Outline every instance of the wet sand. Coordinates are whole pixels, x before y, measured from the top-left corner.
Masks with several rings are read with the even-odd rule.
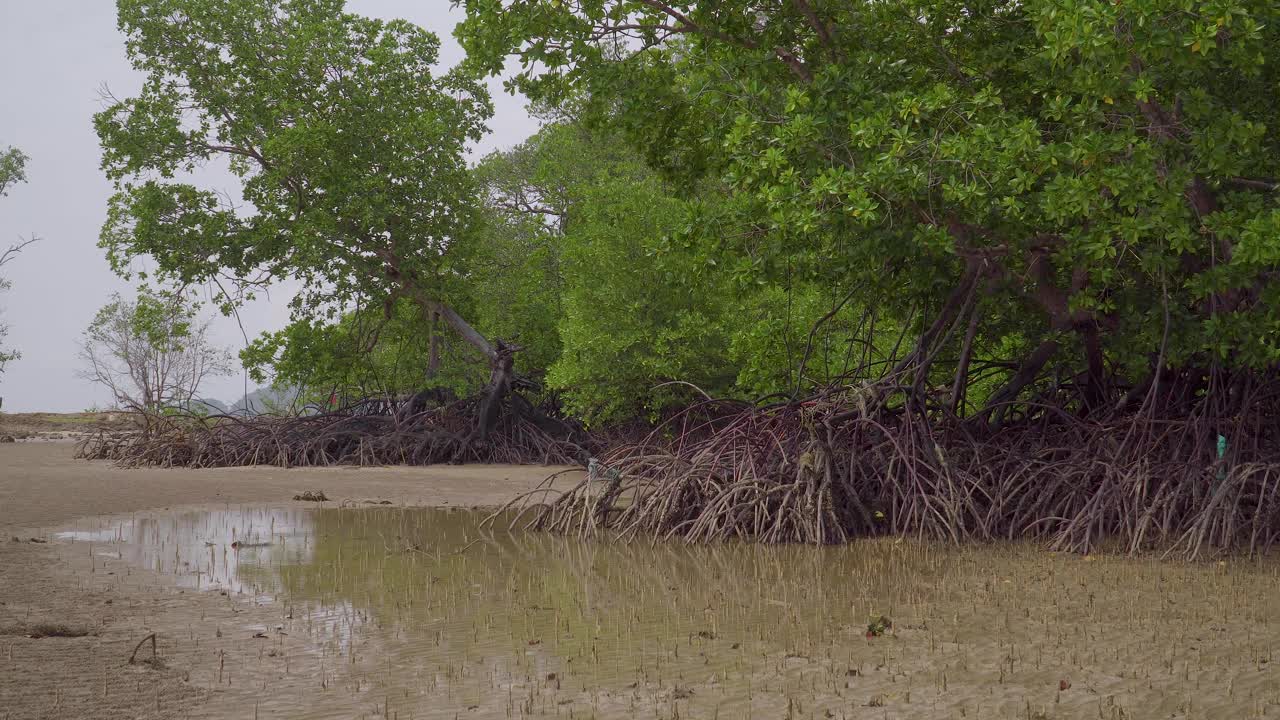
[[[1058,555],[1023,546],[946,548],[905,540],[866,541],[835,548],[610,544],[481,529],[477,512],[410,509],[406,505],[493,505],[546,477],[540,468],[457,468],[362,470],[129,471],[72,461],[67,446],[0,446],[0,525],[30,541],[0,543],[0,633],[0,693],[0,718],[245,718],[573,717],[578,718],[1259,718],[1280,715],[1280,672],[1273,668],[1280,632],[1280,562],[1237,559],[1195,564],[1144,559]],[[13,632],[44,622],[94,632],[77,638],[27,638]],[[304,488],[358,503],[355,509],[320,508],[286,499]],[[134,645],[155,631],[162,666],[125,664]],[[867,636],[868,623],[883,614],[893,621],[882,635]]]
[[[111,718],[252,717],[263,690],[253,667],[269,650],[261,642],[246,643],[245,627],[273,625],[280,609],[229,596],[184,590],[169,577],[137,567],[102,568],[84,546],[52,539],[53,531],[78,519],[183,506],[225,507],[248,503],[273,503],[300,508],[315,505],[290,500],[304,490],[322,490],[333,501],[327,505],[388,501],[400,505],[452,506],[496,505],[547,477],[548,468],[467,466],[426,468],[314,469],[242,468],[206,470],[128,469],[74,459],[71,442],[20,442],[0,444],[0,720],[27,718]],[[164,668],[125,664],[135,643],[155,631]],[[24,637],[38,623],[58,623],[94,633],[83,637]],[[288,670],[299,682],[295,690],[301,697],[319,684],[320,668],[308,666],[304,652],[303,661]],[[221,658],[222,682],[202,683],[191,680],[191,668],[208,666],[211,658]],[[197,645],[193,639],[206,630],[210,639]],[[260,717],[296,717],[288,712]]]
[[[57,526],[81,517],[193,504],[244,503],[284,501],[305,490],[322,490],[336,504],[342,501],[389,500],[396,504],[431,506],[495,506],[508,501],[517,492],[539,483],[550,473],[547,468],[473,465],[460,466],[361,468],[284,469],[269,467],[202,469],[124,469],[105,462],[88,462],[74,459],[71,442],[19,442],[0,445],[0,532],[23,529],[27,532]]]

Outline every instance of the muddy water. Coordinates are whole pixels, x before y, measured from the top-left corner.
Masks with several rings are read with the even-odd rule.
[[[180,586],[223,593],[277,609],[278,623],[266,640],[286,638],[320,659],[319,672],[303,678],[281,671],[256,704],[261,717],[409,717],[1040,718],[1266,717],[1280,714],[1280,677],[1271,665],[1280,636],[1278,566],[1272,562],[1189,565],[1139,560],[1051,555],[1028,548],[943,548],[905,541],[873,541],[836,548],[615,544],[483,529],[476,512],[414,509],[247,509],[156,513],[78,526],[61,537],[87,544],[102,563],[123,563],[164,573]],[[884,615],[893,625],[882,635],[868,637],[868,624]]]

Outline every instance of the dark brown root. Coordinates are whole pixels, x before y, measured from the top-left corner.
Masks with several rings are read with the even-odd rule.
[[[469,399],[406,414],[396,402],[373,398],[337,411],[290,417],[176,416],[146,414],[144,430],[130,434],[99,432],[88,437],[76,447],[79,458],[112,460],[126,466],[207,467],[266,465],[285,467],[349,465],[422,465],[442,463],[570,464],[585,461],[582,435],[566,432],[564,438],[550,435],[544,414],[531,414],[529,403],[520,404],[516,411],[504,413],[484,439],[474,437],[479,399]]]
[[[163,662],[158,655],[157,648],[157,637],[155,633],[151,633],[138,642],[131,654],[127,662],[129,665],[140,664],[148,665],[155,669],[163,668]],[[151,646],[151,656],[137,661],[137,656],[138,652],[149,639]]]
[[[1034,538],[1059,551],[1087,552],[1105,542],[1133,552],[1158,548],[1194,559],[1219,548],[1261,552],[1280,538],[1280,457],[1259,423],[1251,426],[1237,419],[1230,429],[1200,419],[1158,420],[1145,415],[1086,421],[1058,411],[1027,412],[995,434],[980,436],[962,422],[937,424],[904,408],[868,415],[848,396],[760,409],[699,406],[654,431],[645,441],[620,447],[603,457],[595,478],[579,476],[568,486],[562,473],[504,507],[513,525],[583,536],[604,533],[628,539],[639,535],[699,542],[739,539],[771,543],[836,544],[857,537],[903,533],[951,542]],[[1218,457],[1218,432],[1231,436],[1229,452]]]

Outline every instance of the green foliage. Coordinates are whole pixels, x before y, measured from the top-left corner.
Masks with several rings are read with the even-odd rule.
[[[721,262],[702,245],[690,241],[688,229],[698,216],[726,203],[722,188],[706,184],[692,189],[663,179],[613,133],[589,130],[579,122],[554,122],[517,148],[488,157],[475,171],[486,189],[487,232],[471,236],[481,241],[466,248],[469,285],[478,289],[470,305],[481,329],[506,338],[518,333],[525,350],[519,357],[528,369],[549,368],[547,384],[561,393],[570,410],[591,421],[607,421],[649,414],[697,395],[684,381],[716,395],[756,396],[790,392],[840,375],[851,360],[851,333],[861,310],[846,302],[814,335],[813,348],[808,347],[810,329],[842,299],[813,283],[788,286],[764,280],[738,264]],[[804,381],[795,372],[808,349],[810,357]]]
[[[118,0],[119,21],[132,65],[146,77],[138,96],[118,101],[94,117],[103,150],[103,168],[117,187],[100,240],[117,272],[127,273],[134,257],[151,256],[162,274],[185,283],[231,280],[244,292],[284,277],[301,280],[304,288],[293,302],[295,319],[334,319],[355,304],[376,305],[407,295],[422,307],[449,299],[457,289],[449,251],[453,240],[467,233],[473,221],[473,186],[463,158],[466,141],[479,139],[491,110],[483,86],[459,73],[433,74],[440,45],[437,36],[402,21],[383,22],[345,13],[342,0]],[[183,175],[216,158],[224,159],[240,182],[238,202],[182,180]]]
[[[16,148],[10,147],[0,152],[0,197],[5,197],[12,186],[26,181],[26,174],[25,170],[29,157]],[[6,364],[20,358],[21,354],[18,350],[4,347],[3,342],[9,331],[7,323],[0,323],[0,374],[3,374]],[[17,253],[30,241],[12,246],[0,254],[0,268],[12,260]],[[0,276],[0,293],[10,288],[10,281]]]
[[[513,84],[540,103],[574,102],[588,119],[623,132],[655,166],[680,182],[719,181],[732,200],[703,206],[686,234],[696,254],[728,263],[735,282],[857,291],[857,299],[899,327],[932,319],[967,272],[979,275],[984,308],[977,346],[990,350],[1059,338],[1076,367],[1083,365],[1087,338],[1100,334],[1109,366],[1138,380],[1163,347],[1168,362],[1268,367],[1280,358],[1280,299],[1269,281],[1280,259],[1280,217],[1272,175],[1279,159],[1274,93],[1280,36],[1280,6],[1260,0],[1092,0],[968,3],[934,1],[749,3],[656,3],[622,0],[579,5],[548,0],[467,0],[468,19],[457,31],[476,67],[495,72],[508,53],[521,56],[524,70]]]
[[[598,168],[616,162],[615,152],[586,138],[578,128],[553,123],[513,149],[486,156],[473,171],[482,192],[484,228],[460,243],[459,252],[465,254],[473,307],[478,326],[494,336],[514,339],[524,349],[517,356],[518,367],[527,372],[543,372],[559,357],[561,349],[558,325],[563,313],[560,298],[563,288],[561,239],[576,205],[572,192]]]
[[[0,151],[0,197],[5,197],[12,186],[26,181],[25,166],[30,158],[18,149],[13,147]]]
[[[404,395],[419,391],[426,385],[450,388],[460,395],[475,391],[488,378],[484,367],[462,351],[456,340],[446,345],[444,362],[438,375],[424,381],[423,371],[428,353],[429,336],[425,333],[419,309],[405,299],[395,304],[389,316],[381,309],[348,312],[336,322],[298,321],[279,331],[261,335],[239,354],[253,381],[302,389],[301,403],[326,403],[330,397],[355,398],[377,395]]]
[[[691,395],[687,387],[654,390],[655,386],[673,380],[691,381],[717,392],[729,391],[733,375],[724,353],[727,338],[720,325],[725,301],[716,291],[724,284],[698,275],[687,252],[671,243],[671,234],[686,214],[683,200],[613,134],[590,132],[577,122],[552,122],[520,146],[486,158],[475,171],[485,190],[486,232],[471,236],[479,242],[465,244],[470,287],[477,288],[470,305],[479,327],[496,336],[515,337],[525,350],[516,358],[527,371],[545,370],[548,389],[560,392],[569,410],[591,421],[613,420],[657,410],[666,401]]]
[[[1280,163],[1275,100],[1280,6],[1260,0],[1089,0],[964,3],[936,0],[657,3],[645,1],[465,0],[468,18],[457,31],[470,56],[462,69],[437,76],[438,39],[403,22],[377,22],[345,13],[340,0],[118,0],[130,57],[147,78],[143,91],[96,116],[106,171],[119,188],[101,238],[116,269],[125,273],[136,256],[154,256],[162,274],[188,282],[233,278],[242,292],[283,276],[303,280],[293,326],[257,341],[242,357],[257,372],[310,387],[401,393],[426,383],[473,390],[487,375],[458,348],[484,344],[441,310],[455,308],[481,335],[515,340],[519,368],[562,394],[571,410],[594,422],[653,413],[692,392],[681,380],[722,396],[790,395],[847,376],[886,373],[921,339],[915,386],[970,413],[980,409],[1042,347],[1058,354],[1050,375],[1094,381],[1099,370],[1128,388],[1159,366],[1270,368],[1280,355],[1280,207],[1274,170]],[[512,53],[524,68],[513,81],[553,121],[522,145],[465,168],[463,146],[480,135],[490,109],[478,77],[499,70]],[[183,174],[214,158],[225,158],[241,181],[239,204],[183,181]],[[451,357],[436,368],[431,338]]]
[[[662,245],[683,211],[680,201],[664,190],[658,178],[640,173],[636,176],[598,177],[580,192],[581,207],[564,239],[565,292],[561,335],[564,351],[548,375],[552,384],[565,390],[571,406],[586,417],[613,418],[649,411],[673,396],[687,397],[689,391],[652,393],[654,386],[667,381],[687,381],[714,393],[728,388],[733,376],[725,355],[727,337],[720,322],[725,303],[715,284],[702,282],[679,254],[663,252]]]
[[[736,313],[726,317],[732,334],[728,353],[738,371],[735,385],[749,399],[777,395],[786,396],[834,381],[858,365],[867,350],[862,343],[871,331],[864,319],[862,306],[846,303],[818,284],[809,283],[789,288],[777,285],[764,285],[741,301]]]

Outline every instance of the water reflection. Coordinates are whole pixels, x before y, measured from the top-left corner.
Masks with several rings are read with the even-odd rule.
[[[948,570],[942,556],[923,545],[878,543],[872,552],[857,549],[767,548],[751,545],[700,546],[600,543],[542,534],[488,530],[474,511],[369,508],[365,509],[232,509],[144,515],[62,534],[62,538],[94,543],[134,564],[171,575],[184,587],[225,590],[279,603],[294,632],[307,632],[326,657],[338,657],[384,692],[423,712],[443,696],[459,707],[525,715],[554,710],[566,699],[591,702],[598,711],[614,693],[648,692],[646,703],[667,703],[693,682],[740,683],[760,657],[801,658],[862,634],[868,615],[903,616],[920,597],[935,597]]]
[[[63,535],[175,577],[181,585],[242,593],[279,606],[282,632],[307,639],[321,660],[318,677],[297,678],[312,706],[300,710],[298,695],[281,694],[276,716],[291,717],[736,717],[1035,717],[1042,707],[1068,718],[1087,711],[1109,717],[1165,717],[1186,711],[1186,687],[1201,688],[1194,700],[1234,718],[1260,703],[1280,705],[1280,681],[1270,669],[1271,645],[1280,642],[1276,564],[1205,566],[1047,555],[1024,547],[948,548],[910,541],[876,540],[829,548],[593,542],[550,535],[486,530],[476,511],[376,508],[361,509],[238,509],[141,515]],[[866,638],[868,620],[885,614],[894,622],[886,637]],[[1056,688],[1070,676],[1082,688],[1094,689],[1064,695]],[[293,682],[287,669],[272,682]]]
[[[275,573],[261,571],[310,562],[315,519],[311,511],[303,509],[227,509],[193,511],[134,516],[128,519],[99,521],[98,526],[58,533],[57,538],[103,545],[99,553],[121,558],[135,565],[174,576],[179,586],[265,596],[275,592],[279,581]]]
[[[659,668],[697,667],[703,676],[734,662],[734,653],[708,657],[704,647],[733,648],[737,655],[775,649],[797,653],[861,633],[870,614],[897,614],[922,597],[936,597],[946,571],[940,555],[919,544],[878,544],[872,552],[857,549],[769,548],[753,545],[700,546],[596,543],[542,534],[486,532],[473,511],[373,510],[315,512],[313,552],[307,561],[277,567],[284,597],[294,604],[348,602],[366,612],[386,636],[389,651],[406,660],[422,648],[458,659],[524,657],[516,663],[535,662],[534,676],[567,671],[593,683],[609,679],[643,680]],[[503,672],[526,676],[531,673],[498,663],[490,668],[504,683]]]

